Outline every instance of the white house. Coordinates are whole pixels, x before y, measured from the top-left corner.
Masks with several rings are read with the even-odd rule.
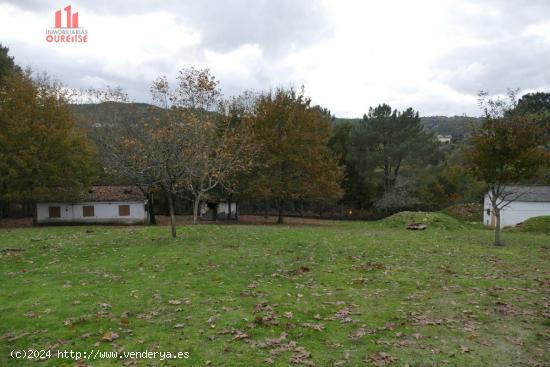
[[[437,137],[436,137],[439,142],[439,143],[444,144],[450,144],[452,139],[452,136],[450,135],[444,135],[438,134]]]
[[[237,203],[232,201],[230,203],[226,200],[222,200],[218,201],[211,201],[201,202],[200,209],[200,216],[201,220],[233,219],[238,219]]]
[[[545,216],[550,215],[550,186],[507,186],[506,193],[518,198],[515,200],[501,210],[501,228],[506,227],[514,226],[532,217]],[[489,198],[489,194],[486,194],[484,200],[484,210],[483,221],[485,225],[492,227],[496,227],[496,218],[493,212]]]
[[[63,195],[59,195],[59,200],[53,200],[38,202],[36,206],[35,219],[37,224],[68,224],[72,223],[85,224],[89,223],[140,224],[148,223],[148,214],[146,208],[147,203],[142,193],[138,188],[130,186],[93,186],[90,189],[79,194],[78,197],[71,200],[63,199]]]

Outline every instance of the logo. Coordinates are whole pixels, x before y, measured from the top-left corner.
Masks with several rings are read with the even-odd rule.
[[[79,12],[72,13],[72,6],[68,5],[62,10],[55,11],[54,22],[54,26],[46,30],[46,41],[49,43],[88,43],[88,30],[79,26]]]

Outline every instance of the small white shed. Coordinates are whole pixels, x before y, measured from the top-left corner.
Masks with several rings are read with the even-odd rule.
[[[131,186],[94,186],[81,193],[76,200],[50,200],[36,203],[36,224],[96,224],[100,223],[125,224],[144,224],[148,222],[148,214],[146,208],[147,203],[142,193],[138,188]]]
[[[238,220],[238,207],[236,202],[224,200],[218,201],[211,201],[201,202],[200,209],[200,220],[216,220],[221,219],[225,220],[227,219]]]
[[[550,186],[532,186],[527,185],[523,186],[506,186],[506,193],[513,193],[512,197],[517,197],[517,199],[501,210],[501,228],[515,226],[532,217],[545,216],[550,215]],[[496,218],[492,209],[489,197],[489,192],[484,197],[484,206],[483,221],[486,226],[496,227]]]

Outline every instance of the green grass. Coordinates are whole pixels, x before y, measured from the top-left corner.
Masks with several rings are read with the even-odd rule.
[[[290,365],[290,359],[315,366],[348,366],[367,365],[383,352],[394,358],[391,366],[548,366],[550,353],[550,237],[542,233],[504,232],[505,247],[491,247],[493,231],[463,224],[440,213],[406,213],[378,222],[335,222],[322,226],[235,226],[204,225],[179,227],[178,239],[170,240],[168,227],[61,227],[0,230],[0,249],[17,248],[25,250],[0,252],[0,366],[75,366],[75,361],[52,359],[40,362],[9,359],[12,349],[54,349],[80,351],[189,351],[189,360],[139,360],[125,365],[154,366],[227,366]],[[411,219],[429,224],[425,231],[406,231],[402,224]],[[86,362],[94,366],[120,366],[124,362],[104,359]],[[120,337],[109,342],[101,338],[111,330]]]
[[[550,216],[541,216],[539,217],[534,217],[527,220],[520,225],[512,229],[522,232],[526,232],[541,233],[550,234]]]

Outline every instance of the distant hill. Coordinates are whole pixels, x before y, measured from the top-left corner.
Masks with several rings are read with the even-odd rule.
[[[144,103],[122,103],[109,102],[100,104],[80,104],[70,105],[75,114],[77,125],[83,128],[88,129],[95,124],[100,124],[108,121],[112,123],[118,121],[127,121],[131,120],[135,121],[151,116],[152,111],[159,108],[152,105]],[[482,118],[463,116],[429,116],[427,117],[421,117],[422,122],[425,127],[436,134],[448,135],[452,135],[454,140],[460,140],[474,129],[481,126]],[[333,121],[334,124],[346,123],[358,123],[362,118],[340,118],[336,117]]]
[[[459,116],[429,116],[420,118],[425,128],[436,134],[448,135],[452,135],[455,140],[459,140],[466,136],[474,129],[479,127],[482,122],[482,118],[477,117]],[[334,124],[345,123],[356,123],[362,120],[359,118],[334,118]]]
[[[421,117],[422,122],[425,127],[437,134],[448,135],[452,135],[454,139],[459,139],[470,134],[475,129],[479,127],[482,123],[483,119],[479,117],[457,116],[448,117],[446,116],[431,116],[427,117]]]
[[[86,129],[106,123],[117,123],[118,121],[131,122],[136,122],[148,116],[151,116],[151,111],[159,108],[145,103],[130,103],[104,102],[106,103],[94,104],[74,104],[70,106],[74,113],[77,126]]]

